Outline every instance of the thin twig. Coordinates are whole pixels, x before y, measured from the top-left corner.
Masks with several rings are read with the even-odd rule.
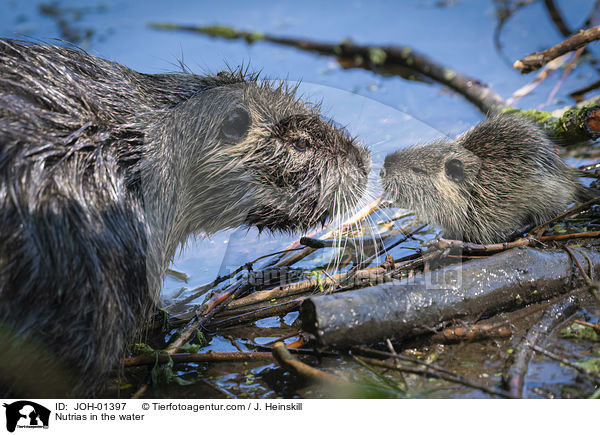
[[[430,368],[419,368],[390,363],[371,358],[362,357],[361,359],[373,365],[404,372],[430,377],[441,379],[453,383],[462,385],[485,392],[491,395],[498,396],[505,398],[516,398],[509,393],[491,388],[484,385],[478,384],[458,374],[441,372]]]
[[[591,231],[589,232],[575,233],[555,235],[543,236],[538,239],[542,242],[551,241],[558,241],[575,239],[580,238],[596,238],[600,237],[600,231]]]
[[[268,361],[273,359],[271,352],[208,352],[206,353],[184,353],[147,355],[124,358],[121,361],[121,365],[125,367],[145,365],[163,364],[168,363],[170,359],[175,363],[194,363],[217,362],[234,362],[257,361]]]
[[[592,285],[592,282],[590,278],[585,271],[581,265],[579,261],[573,252],[568,246],[564,246],[564,248],[569,254],[569,255],[581,273],[587,285],[590,286]]]
[[[179,336],[176,340],[167,347],[166,352],[167,354],[172,355],[179,352],[180,348],[190,339],[196,331],[204,329],[208,323],[216,313],[222,311],[233,298],[247,290],[247,285],[239,283],[235,283],[227,292],[222,292],[227,294],[226,296],[220,299],[219,303],[216,304],[209,302],[199,318],[189,323],[187,327]],[[131,398],[135,399],[143,397],[148,388],[148,384],[144,384],[133,394]]]
[[[322,383],[337,387],[346,386],[347,382],[338,376],[319,370],[299,361],[296,357],[293,356],[285,346],[283,342],[276,342],[273,347],[273,356],[281,367],[313,382]]]
[[[529,94],[545,80],[556,70],[562,67],[567,61],[570,56],[568,53],[547,63],[533,80],[515,91],[513,93],[510,98],[507,99],[507,104],[512,105],[521,98]]]
[[[597,197],[590,200],[580,204],[576,204],[564,212],[557,216],[533,228],[529,233],[536,236],[540,236],[550,224],[577,213],[586,209],[590,206],[600,202],[600,197]]]
[[[374,259],[387,252],[410,238],[427,226],[427,224],[423,224],[411,230],[401,239],[393,243],[389,246],[385,246],[381,252],[377,252],[361,262],[348,271],[346,275],[342,281],[342,283],[346,283],[350,280],[355,277],[356,274],[366,266],[371,263]]]
[[[456,240],[452,240],[440,238],[435,241],[437,248],[441,250],[450,249],[457,250],[461,250],[468,253],[470,252],[493,253],[504,251],[513,248],[518,247],[529,246],[534,239],[530,236],[525,238],[520,238],[512,242],[508,242],[495,244],[486,244],[486,245],[467,242]]]
[[[263,259],[276,255],[284,254],[303,249],[302,247],[297,247],[295,248],[291,248],[275,252],[261,256],[239,267],[234,271],[226,275],[217,277],[213,282],[198,287],[192,290],[191,294],[182,300],[163,308],[164,311],[169,312],[179,311],[183,307],[194,300],[203,295],[210,289],[227,280],[232,278],[244,269],[248,269],[257,262]]]
[[[564,20],[560,11],[555,4],[553,0],[544,0],[544,4],[549,14],[551,19],[555,26],[562,36],[566,38],[572,35],[573,31],[569,27]]]
[[[386,338],[386,344],[391,354],[392,354],[396,357],[398,356],[398,354],[395,350],[391,341],[389,338]],[[407,388],[407,382],[405,377],[403,373],[399,372],[400,377],[405,389]],[[400,358],[396,358],[394,359],[399,360],[400,360]]]
[[[219,329],[251,322],[265,318],[275,316],[281,316],[298,309],[302,303],[302,299],[297,299],[290,302],[278,304],[270,307],[260,309],[236,316],[212,322],[210,325],[212,328]]]
[[[332,277],[327,271],[323,270],[321,270],[321,273],[325,274],[328,279],[336,286],[341,289],[342,288],[343,288],[339,281]]]
[[[589,327],[593,329],[597,332],[600,333],[600,325],[582,321],[580,320],[574,320],[574,323],[577,323],[587,327]]]
[[[521,247],[530,246],[538,242],[559,241],[569,240],[581,238],[600,238],[600,231],[591,231],[590,232],[563,234],[537,237],[530,236],[517,239],[515,241],[495,244],[488,244],[484,245],[456,240],[452,240],[440,238],[434,241],[436,247],[441,250],[449,249],[456,250],[461,250],[467,253],[495,253],[500,252],[517,247]]]
[[[275,299],[312,292],[318,288],[317,280],[309,279],[281,286],[268,290],[262,290],[232,301],[228,305],[227,310],[233,310]],[[354,284],[373,278],[373,274],[379,274],[385,271],[380,267],[376,266],[360,270],[354,275],[355,280]],[[321,279],[322,285],[327,286],[334,285],[347,275],[345,273],[331,275],[325,273],[326,277]],[[416,255],[413,254],[405,258],[412,258]]]
[[[385,376],[369,364],[364,360],[354,355],[353,354],[353,359],[359,364],[368,370],[382,382],[386,384],[394,390],[400,390],[404,395],[404,397],[407,397],[407,393],[399,388],[399,386],[390,379]],[[407,386],[404,377],[403,372],[399,371],[401,378],[405,388],[405,390]]]
[[[530,345],[531,348],[537,352],[543,354],[549,358],[559,362],[564,365],[574,369],[580,373],[590,378],[596,382],[600,382],[600,373],[591,371],[572,363],[569,361],[559,356],[536,345]]]
[[[318,238],[324,240],[334,238],[334,232],[342,232],[347,228],[359,222],[376,211],[384,198],[380,197],[360,210],[348,219],[335,231],[330,231]],[[306,247],[293,255],[281,258],[275,265],[275,267],[283,267],[292,265],[314,252],[317,249]]]
[[[584,50],[584,47],[580,47],[575,53],[572,58],[567,65],[560,78],[555,85],[549,94],[546,102],[546,106],[550,104],[566,78],[571,72],[575,66],[577,61]]]

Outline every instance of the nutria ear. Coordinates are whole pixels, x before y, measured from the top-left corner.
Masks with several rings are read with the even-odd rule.
[[[475,181],[481,167],[481,158],[458,143],[453,142],[447,155],[447,158],[444,163],[445,176],[452,181],[464,185],[472,185]]]
[[[221,126],[221,132],[226,139],[234,141],[238,141],[244,138],[250,126],[251,119],[250,115],[246,109],[238,107],[232,110],[226,117]]]

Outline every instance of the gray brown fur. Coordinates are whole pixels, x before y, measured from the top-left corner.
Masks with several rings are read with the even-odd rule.
[[[407,148],[386,156],[381,182],[387,194],[399,207],[413,209],[423,220],[440,225],[445,231],[445,237],[480,243],[504,242],[515,233],[533,225],[539,224],[559,214],[570,204],[589,195],[586,189],[578,183],[575,172],[566,166],[557,154],[556,147],[543,130],[524,118],[516,115],[499,115],[483,122],[454,140],[439,140],[429,144]]]
[[[276,231],[306,229],[355,204],[365,188],[369,164],[368,152],[319,114],[318,108],[298,99],[291,88],[270,85],[242,72],[225,72],[211,77],[186,73],[146,75],[77,50],[0,39],[0,349],[0,382],[12,389],[12,394],[36,396],[90,396],[102,389],[109,371],[115,368],[129,341],[146,319],[158,293],[166,269],[178,246],[192,234],[205,234],[240,225],[254,225]],[[237,141],[224,136],[226,121],[236,109],[249,114],[249,128]]]

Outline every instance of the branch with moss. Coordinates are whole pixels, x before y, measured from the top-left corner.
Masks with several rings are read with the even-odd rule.
[[[600,138],[600,98],[597,97],[581,103],[575,106],[552,112],[546,112],[533,109],[527,111],[512,107],[506,108],[501,111],[503,113],[515,113],[527,117],[541,126],[556,140],[563,145],[584,142],[590,140],[594,140]]]
[[[165,23],[151,23],[150,27],[158,29],[187,31],[228,39],[243,39],[249,43],[264,41],[293,47],[303,50],[336,57],[339,63],[345,68],[361,68],[371,70],[377,73],[401,75],[406,78],[417,79],[419,75],[427,77],[454,90],[476,106],[485,114],[494,113],[507,105],[502,97],[475,78],[469,77],[453,69],[443,65],[408,46],[389,46],[357,45],[348,40],[335,44],[291,38],[280,37],[256,32],[241,31],[225,26],[209,26],[205,27],[187,26]],[[413,73],[406,74],[407,69]]]

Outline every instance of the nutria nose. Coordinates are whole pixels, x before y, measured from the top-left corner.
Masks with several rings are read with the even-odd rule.
[[[383,167],[382,168],[380,173],[380,177],[384,177],[386,173],[386,171],[389,171],[394,164],[398,161],[397,153],[391,153],[393,154],[388,154],[385,158]]]

